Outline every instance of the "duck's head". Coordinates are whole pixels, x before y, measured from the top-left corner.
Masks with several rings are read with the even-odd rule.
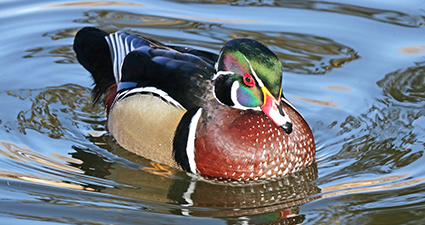
[[[222,49],[218,60],[215,66],[216,72],[213,79],[214,83],[214,97],[221,103],[225,105],[243,110],[262,110],[275,124],[283,129],[289,135],[292,131],[292,123],[288,115],[282,107],[281,103],[282,95],[282,66],[277,56],[263,44],[257,41],[246,38],[238,38],[227,42]]]

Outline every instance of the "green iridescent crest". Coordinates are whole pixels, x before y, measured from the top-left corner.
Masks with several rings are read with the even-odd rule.
[[[240,38],[229,41],[223,48],[218,59],[217,71],[229,71],[242,76],[246,74],[254,75],[252,69],[267,89],[277,98],[280,96],[282,77],[282,67],[280,62],[276,55],[265,46],[259,42],[251,39],[243,38]]]

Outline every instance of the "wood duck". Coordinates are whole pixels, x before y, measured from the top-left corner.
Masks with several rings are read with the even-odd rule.
[[[313,162],[316,150],[312,132],[304,119],[282,94],[282,66],[277,56],[260,42],[246,38],[236,38],[226,43],[218,55],[204,51],[191,48],[165,45],[152,39],[120,31],[111,34],[93,27],[85,27],[77,33],[74,42],[74,49],[78,60],[92,75],[95,85],[93,92],[94,102],[104,99],[107,119],[107,129],[121,146],[130,151],[154,161],[207,177],[230,180],[252,180],[276,178],[297,171]]]

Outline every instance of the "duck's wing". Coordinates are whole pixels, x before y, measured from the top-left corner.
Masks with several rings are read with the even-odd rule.
[[[175,100],[184,107],[188,109],[201,104],[203,96],[206,90],[206,85],[211,79],[214,69],[214,63],[218,56],[216,54],[190,48],[175,46],[168,46],[154,40],[148,38],[119,31],[115,33],[109,34],[96,28],[91,27],[87,27],[80,30],[77,34],[74,43],[74,49],[77,55],[78,60],[92,75],[95,82],[94,95],[95,101],[104,94],[111,85],[117,84],[118,88],[118,93],[127,92],[131,89],[133,94],[137,88],[144,91],[155,90],[156,94],[161,93],[169,96]]]

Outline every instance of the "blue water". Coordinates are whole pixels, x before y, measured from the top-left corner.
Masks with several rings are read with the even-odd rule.
[[[425,1],[252,1],[103,1],[16,0],[0,2],[0,97],[2,106],[0,112],[0,224],[278,224],[425,224],[425,161],[424,156],[425,142]],[[316,163],[304,170],[279,180],[245,185],[218,184],[194,178],[181,171],[165,167],[133,154],[120,147],[105,130],[105,120],[102,106],[92,106],[90,94],[92,81],[88,72],[76,61],[72,46],[74,34],[83,26],[96,26],[107,31],[128,30],[171,44],[189,46],[217,53],[223,44],[234,37],[251,37],[264,43],[278,55],[284,68],[283,88],[285,95],[303,115],[313,130],[317,147]]]

